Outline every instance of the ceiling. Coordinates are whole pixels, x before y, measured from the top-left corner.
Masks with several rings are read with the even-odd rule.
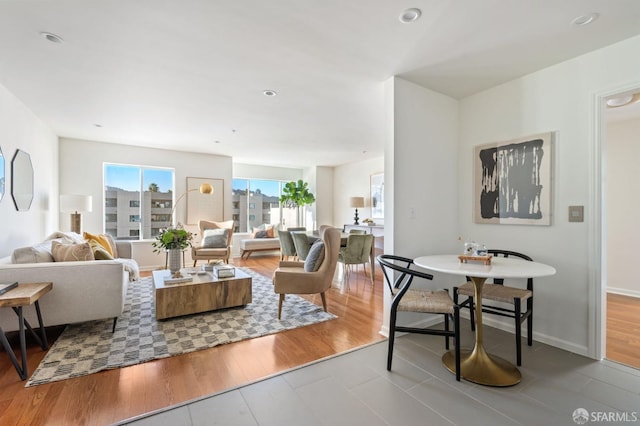
[[[41,0],[0,0],[0,82],[60,136],[65,137],[234,156],[235,162],[284,166],[338,165],[383,155],[384,119],[384,81],[395,75],[459,99],[559,62],[640,34],[640,1],[636,0],[414,0],[322,0],[253,0],[233,1],[211,0]],[[422,18],[406,25],[397,18],[408,7],[420,8]],[[596,11],[601,16],[588,26],[571,25],[574,18]],[[61,43],[51,43],[39,33],[51,32],[65,40]],[[278,96],[266,97],[263,90],[275,90]]]

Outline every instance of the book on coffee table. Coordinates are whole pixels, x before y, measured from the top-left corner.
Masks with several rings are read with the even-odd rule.
[[[15,282],[0,282],[0,295],[1,295],[18,286],[18,282],[17,281]]]

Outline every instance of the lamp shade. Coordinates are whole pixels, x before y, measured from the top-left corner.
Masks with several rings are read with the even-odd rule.
[[[92,212],[92,196],[82,195],[64,194],[60,196],[60,212]]]
[[[360,208],[364,207],[364,197],[350,197],[350,207],[355,208]]]

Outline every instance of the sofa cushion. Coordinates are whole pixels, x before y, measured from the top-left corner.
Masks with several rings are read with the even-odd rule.
[[[52,253],[53,257],[56,262],[75,261],[80,261],[95,260],[92,249],[89,243],[69,244],[64,244],[57,241],[52,241]]]
[[[305,260],[304,267],[305,272],[316,272],[320,267],[324,259],[325,255],[325,246],[323,241],[319,240],[314,242],[310,249],[308,254]]]
[[[51,241],[45,241],[45,242],[32,246],[15,249],[12,254],[12,263],[16,264],[33,263],[40,263],[53,262],[54,260],[51,251]]]
[[[203,248],[227,248],[228,236],[229,230],[225,228],[223,229],[207,229],[204,231],[201,246]]]

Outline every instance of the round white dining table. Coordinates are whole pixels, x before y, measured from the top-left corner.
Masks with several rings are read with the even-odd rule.
[[[414,258],[415,265],[431,271],[443,273],[470,277],[474,284],[475,292],[475,314],[476,320],[475,345],[472,351],[466,350],[461,350],[461,377],[469,381],[483,385],[498,386],[511,386],[520,382],[521,374],[515,365],[497,356],[488,354],[484,349],[483,340],[482,305],[482,288],[487,278],[531,278],[555,275],[556,271],[553,267],[542,263],[513,258],[493,257],[490,264],[474,261],[462,262],[459,255],[433,255]],[[442,358],[444,364],[450,371],[455,372],[455,359],[453,351],[448,351]]]

